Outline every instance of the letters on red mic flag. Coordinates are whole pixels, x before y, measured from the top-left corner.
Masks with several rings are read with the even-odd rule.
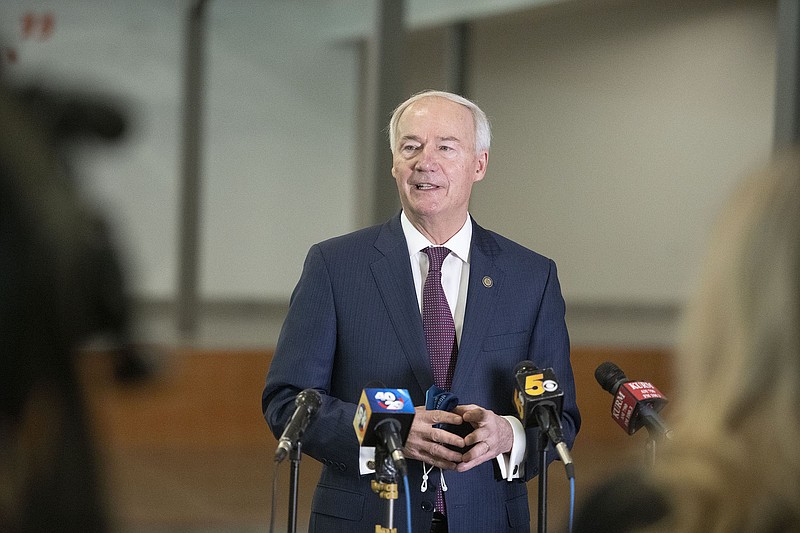
[[[637,413],[640,405],[648,404],[657,411],[666,403],[666,399],[662,393],[648,381],[629,381],[621,384],[615,396],[612,408],[612,418],[629,434],[633,434],[641,425]]]

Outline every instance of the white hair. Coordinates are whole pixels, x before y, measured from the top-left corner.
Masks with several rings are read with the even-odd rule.
[[[404,111],[412,104],[419,100],[429,97],[437,97],[446,99],[466,107],[472,114],[474,124],[475,142],[475,149],[476,153],[489,150],[491,139],[491,130],[489,121],[485,113],[473,102],[459,95],[449,92],[433,90],[425,90],[414,95],[399,105],[392,114],[389,125],[389,140],[390,148],[394,153],[397,134],[398,122]]]

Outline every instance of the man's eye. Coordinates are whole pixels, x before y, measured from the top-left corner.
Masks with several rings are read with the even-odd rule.
[[[415,151],[418,147],[417,145],[405,145],[401,147],[401,150],[405,152]]]

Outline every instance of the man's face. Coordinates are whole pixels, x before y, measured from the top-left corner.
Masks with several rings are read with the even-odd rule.
[[[392,174],[396,181],[403,209],[412,222],[462,224],[466,218],[472,184],[484,178],[489,152],[475,153],[474,123],[471,113],[466,107],[441,97],[427,97],[412,103],[403,113],[398,122],[396,144],[393,148],[393,161]]]

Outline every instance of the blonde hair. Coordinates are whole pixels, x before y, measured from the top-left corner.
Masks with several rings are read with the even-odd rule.
[[[698,287],[685,315],[682,340],[676,359],[676,383],[673,411],[676,439],[667,445],[650,474],[656,487],[664,487],[674,513],[654,530],[714,532],[796,530],[800,527],[800,334],[800,157],[797,152],[777,157],[768,169],[746,180],[731,197],[716,224]]]

